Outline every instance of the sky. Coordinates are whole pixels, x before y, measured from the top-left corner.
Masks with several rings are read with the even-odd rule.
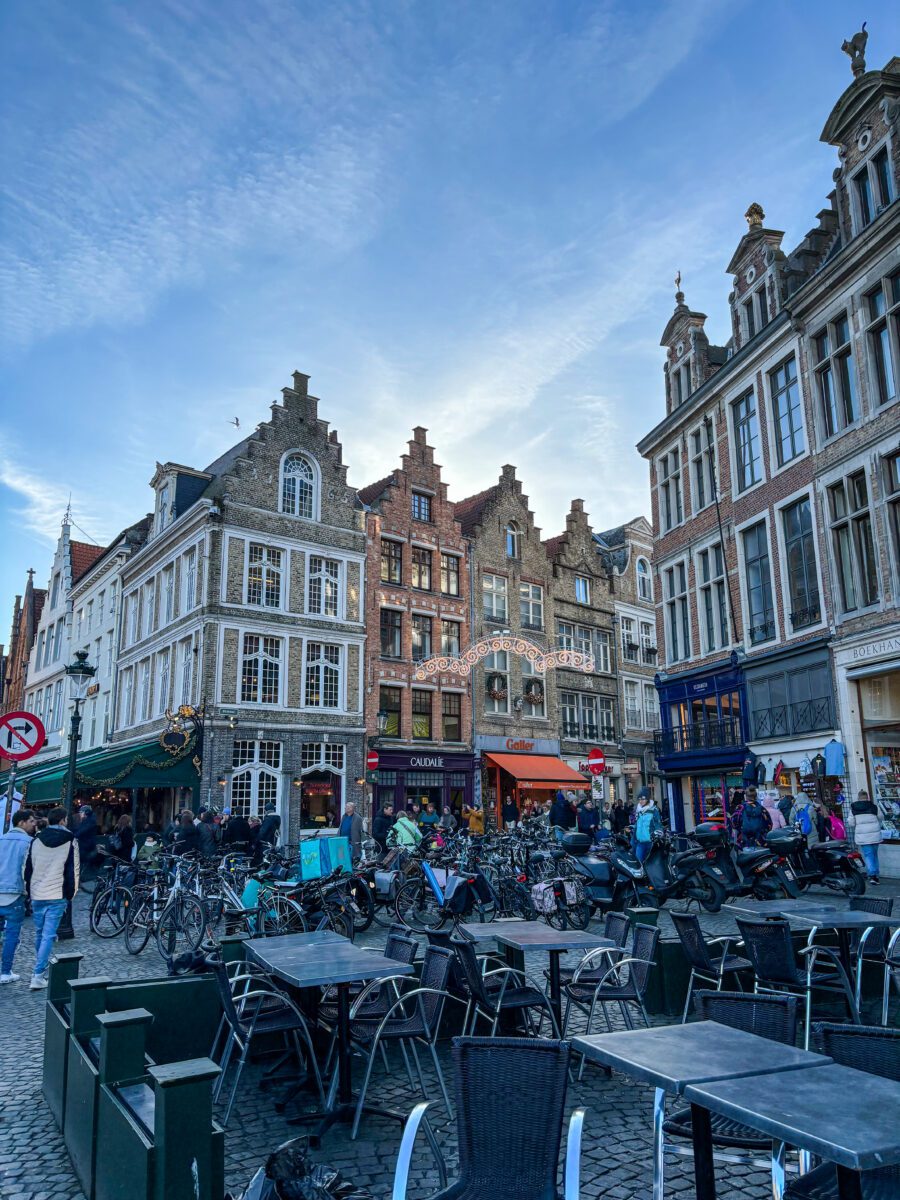
[[[864,11],[846,0],[542,0],[353,0],[3,0],[0,20],[0,643],[30,566],[44,587],[68,499],[79,538],[105,543],[152,507],[149,483],[158,459],[202,468],[267,415],[295,369],[308,374],[323,417],[339,432],[352,486],[362,486],[394,469],[415,424],[427,426],[453,500],[489,486],[513,462],[545,536],[560,533],[572,498],[583,498],[595,530],[650,512],[646,468],[633,446],[664,414],[660,336],[674,305],[673,276],[680,269],[688,305],[707,313],[711,341],[729,337],[727,263],[744,230],[747,204],[758,200],[791,249],[813,225],[830,189],[836,154],[818,138],[831,107],[853,77],[840,43],[868,20],[870,69],[900,53],[900,8],[886,0],[866,0]]]

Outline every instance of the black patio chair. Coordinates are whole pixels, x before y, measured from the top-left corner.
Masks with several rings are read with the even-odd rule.
[[[469,941],[453,941],[453,948],[463,972],[467,993],[467,1006],[463,1026],[464,1031],[474,1032],[479,1018],[490,1021],[490,1037],[495,1036],[502,1014],[509,1013],[519,1014],[528,1032],[533,1036],[539,1033],[544,1016],[548,1016],[553,1034],[560,1036],[552,1006],[546,992],[527,980],[525,974],[506,965],[483,972],[474,944]],[[537,1010],[541,1016],[535,1026],[534,1015]]]
[[[307,1071],[314,1079],[321,1103],[325,1105],[325,1096],[311,1036],[304,1016],[290,998],[265,981],[256,970],[245,973],[231,974],[223,962],[210,959],[208,965],[216,980],[227,1035],[220,1063],[221,1071],[212,1098],[218,1103],[223,1092],[230,1059],[235,1050],[239,1054],[221,1124],[227,1126],[234,1102],[240,1078],[254,1037],[262,1035],[283,1034],[287,1045],[295,1050],[301,1070],[305,1062]],[[289,1095],[293,1096],[302,1084],[303,1080],[292,1085]],[[286,1099],[278,1106],[284,1107]]]
[[[416,1046],[428,1048],[447,1110],[452,1115],[449,1097],[435,1047],[441,1017],[446,999],[454,999],[446,989],[453,955],[449,950],[429,945],[425,952],[419,981],[405,976],[391,977],[398,994],[382,1015],[370,1016],[367,1006],[368,997],[384,981],[375,981],[360,993],[350,1009],[350,1034],[353,1044],[368,1058],[351,1131],[351,1139],[356,1137],[377,1052],[386,1043],[400,1044],[410,1083],[414,1087],[415,1083],[406,1054],[407,1046],[412,1056],[423,1096],[428,1100],[428,1094]]]
[[[452,1052],[455,1071],[456,1120],[459,1151],[459,1177],[447,1187],[445,1166],[427,1120],[428,1104],[417,1105],[408,1118],[399,1150],[392,1195],[394,1200],[406,1199],[410,1165],[417,1132],[423,1127],[438,1163],[442,1187],[429,1200],[558,1200],[558,1165],[568,1080],[569,1048],[566,1042],[519,1038],[459,1038],[453,1039]],[[581,1138],[585,1110],[579,1109],[572,1113],[568,1127],[563,1200],[578,1200]],[[503,1112],[503,1136],[496,1136],[496,1117]]]
[[[749,960],[729,952],[733,942],[740,945],[739,939],[727,936],[706,940],[703,935],[698,916],[692,913],[673,911],[670,915],[686,958],[691,967],[691,971],[685,1004],[682,1016],[682,1023],[686,1023],[696,980],[713,985],[721,991],[726,976],[732,976],[739,991],[743,991],[740,982],[739,972],[752,970]],[[721,952],[715,959],[710,951],[712,946],[722,946]]]
[[[620,953],[624,953],[632,923],[622,912],[608,912],[605,918],[603,936],[614,943],[613,947],[607,948],[606,963],[602,962],[603,956],[598,954],[599,966],[582,974],[581,982],[599,981],[608,967],[608,963]],[[561,966],[560,971],[561,982],[570,982],[577,968]],[[544,976],[549,980],[550,975],[549,970],[544,970]]]
[[[852,985],[835,950],[818,944],[804,947],[798,953],[804,961],[804,967],[798,966],[789,923],[783,918],[769,920],[736,919],[744,944],[744,948],[755,974],[754,992],[785,993],[801,996],[804,1001],[804,1048],[808,1049],[809,1043],[813,991],[841,995],[846,1002],[852,1021],[861,1024]],[[820,959],[825,959],[825,969],[816,969]]]
[[[651,1026],[644,1001],[656,955],[660,934],[657,928],[639,924],[635,929],[630,955],[619,959],[609,966],[597,982],[590,979],[596,960],[610,951],[602,948],[585,955],[570,982],[563,986],[566,1002],[562,1028],[567,1031],[572,1008],[577,1008],[588,1017],[584,1034],[590,1034],[597,1005],[601,1006],[608,1030],[613,1031],[607,1008],[607,1004],[618,1004],[624,1023],[629,1030],[635,1027],[628,1007],[632,1005],[638,1008],[646,1027]],[[583,1073],[585,1061],[583,1057],[579,1077]]]
[[[734,992],[701,990],[694,993],[694,1004],[698,1020],[709,1020],[792,1046],[796,1044],[799,999],[792,995],[758,995]],[[783,1192],[783,1160],[773,1165],[771,1156],[772,1142],[758,1131],[715,1113],[710,1115],[714,1156],[730,1163],[741,1163],[772,1170],[774,1200],[779,1200]],[[659,1194],[664,1194],[666,1153],[693,1157],[691,1107],[682,1106],[665,1117],[666,1094],[662,1089],[656,1089],[654,1127],[657,1144],[655,1156]]]
[[[852,931],[849,940],[850,953],[857,961],[856,986],[856,998],[857,1008],[861,1008],[861,996],[863,977],[862,967],[864,962],[873,962],[883,967],[888,956],[892,931],[886,927],[872,928],[870,933]],[[849,911],[865,912],[880,916],[892,916],[895,899],[888,897],[877,897],[864,896],[850,898]]]
[[[816,1048],[839,1064],[900,1082],[900,1031],[885,1029],[879,1026],[851,1026],[835,1023],[814,1023],[812,1032]],[[833,1164],[824,1163],[790,1184],[786,1190],[784,1200],[838,1200],[839,1195],[836,1170]],[[872,1169],[861,1174],[862,1200],[895,1200],[900,1194],[900,1165]]]

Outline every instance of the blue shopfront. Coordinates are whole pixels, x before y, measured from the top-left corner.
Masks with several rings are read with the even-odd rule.
[[[743,674],[737,654],[733,653],[728,659],[714,665],[677,674],[663,673],[656,676],[662,727],[655,735],[655,751],[659,770],[664,777],[670,820],[674,829],[681,831],[710,816],[727,815],[734,790],[740,788],[747,751],[746,700]]]

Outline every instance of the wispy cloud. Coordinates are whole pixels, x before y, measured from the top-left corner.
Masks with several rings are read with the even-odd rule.
[[[95,518],[94,513],[86,509],[65,485],[52,482],[45,475],[33,474],[17,466],[4,455],[0,455],[0,486],[13,493],[12,514],[20,529],[24,529],[41,541],[50,545],[56,544],[63,518],[71,499],[73,520],[82,528],[81,533],[99,543],[107,532]]]

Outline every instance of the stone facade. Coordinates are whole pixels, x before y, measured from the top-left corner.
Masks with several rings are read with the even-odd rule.
[[[834,689],[834,656],[843,644],[896,634],[900,523],[896,433],[900,378],[900,205],[897,200],[900,165],[900,59],[861,75],[846,90],[829,118],[821,139],[837,147],[841,163],[828,204],[799,246],[787,253],[781,232],[767,227],[758,203],[747,210],[748,229],[729,261],[731,338],[725,347],[711,346],[704,331],[706,315],[690,310],[679,287],[674,313],[664,332],[666,417],[638,444],[650,467],[655,538],[653,564],[660,660],[661,733],[657,741],[676,819],[702,816],[701,780],[719,771],[725,788],[749,749],[760,756],[769,781],[777,763],[788,769],[787,785],[798,786],[800,764],[834,738],[849,748],[845,785],[861,787],[869,776],[854,688]]]
[[[308,376],[295,372],[292,385],[272,407],[270,420],[201,472],[172,463],[158,464],[152,483],[156,496],[153,531],[144,549],[129,561],[123,579],[123,618],[120,648],[116,740],[135,742],[157,735],[169,711],[183,704],[204,705],[206,715],[200,800],[252,814],[272,800],[283,814],[287,839],[293,841],[302,825],[360,796],[364,749],[363,686],[365,536],[362,513],[354,491],[348,487],[338,437],[318,415],[318,400],[308,393]]]

